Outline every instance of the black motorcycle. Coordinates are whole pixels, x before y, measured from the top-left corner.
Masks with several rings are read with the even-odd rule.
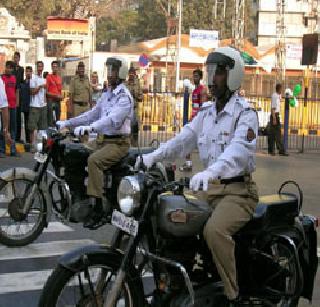
[[[208,307],[229,306],[223,292],[223,286],[202,235],[202,229],[211,212],[208,204],[185,193],[185,181],[165,183],[156,173],[139,171],[136,175],[123,178],[118,189],[118,200],[124,212],[114,211],[112,217],[112,224],[117,227],[110,246],[94,245],[82,247],[64,255],[47,281],[42,293],[39,307],[68,306],[96,306],[103,307],[124,306],[128,307],[153,306],[167,306],[171,307],[194,306]],[[303,193],[295,182],[289,181],[283,184],[277,194],[262,197],[252,220],[235,235],[238,279],[242,306],[297,306],[300,296],[311,300],[317,267],[317,236],[316,231],[317,221],[314,217],[301,214]],[[125,251],[118,249],[122,237],[129,234],[130,238]],[[299,195],[282,191],[289,184],[294,184],[298,189]]]
[[[65,223],[71,222],[83,222],[93,209],[89,203],[76,209],[75,202],[86,198],[87,162],[91,150],[70,132],[62,134],[54,130],[48,130],[46,135],[38,145],[39,151],[35,153],[34,158],[36,162],[33,169],[16,167],[0,173],[0,242],[8,246],[22,246],[33,242],[43,231],[51,219],[51,213],[55,213],[55,218]],[[133,173],[133,169],[139,149],[132,148],[124,158],[105,172],[103,207],[104,214],[102,218],[104,223],[110,222],[113,208],[120,209],[117,200],[117,188],[122,178]],[[174,178],[174,170],[170,167],[166,168],[159,162],[156,169],[166,180]],[[141,148],[141,152],[148,153],[153,151],[153,147]]]

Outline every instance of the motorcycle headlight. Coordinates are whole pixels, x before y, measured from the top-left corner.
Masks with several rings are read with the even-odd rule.
[[[137,177],[133,176],[127,176],[122,179],[118,188],[118,190],[117,197],[121,212],[127,215],[131,215],[133,213],[134,209],[138,208],[140,204],[140,186]]]

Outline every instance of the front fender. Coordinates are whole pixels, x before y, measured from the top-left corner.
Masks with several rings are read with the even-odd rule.
[[[94,244],[80,247],[69,252],[65,254],[59,258],[58,263],[62,266],[74,272],[80,271],[88,265],[93,263],[96,256],[102,256],[106,258],[112,257],[112,259],[116,259],[115,264],[120,266],[123,255],[123,252],[119,250],[113,249],[111,247],[104,245]]]

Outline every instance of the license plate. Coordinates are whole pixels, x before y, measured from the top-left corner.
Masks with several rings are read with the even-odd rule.
[[[133,236],[136,236],[137,234],[139,225],[137,221],[130,217],[128,217],[122,213],[116,210],[114,210],[112,216],[111,224],[119,228],[125,232]]]
[[[44,163],[47,159],[48,155],[46,153],[37,152],[34,154],[34,158],[37,162],[41,163]]]

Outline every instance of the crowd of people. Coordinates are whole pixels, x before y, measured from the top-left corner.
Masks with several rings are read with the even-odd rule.
[[[59,62],[54,60],[51,64],[51,72],[44,72],[44,62],[38,61],[35,66],[35,72],[31,66],[24,67],[20,66],[20,53],[15,51],[13,59],[5,63],[5,70],[0,79],[0,113],[1,117],[0,124],[1,128],[0,133],[0,158],[6,157],[6,144],[10,144],[10,156],[16,157],[20,156],[16,148],[16,143],[21,143],[25,145],[25,149],[32,152],[35,152],[37,133],[50,127],[54,127],[56,122],[60,120],[61,110],[61,101],[64,99],[62,79],[59,73]],[[100,85],[97,72],[93,72],[90,79],[85,73],[85,66],[84,62],[79,62],[74,76],[71,80],[69,90],[69,97],[67,105],[67,118],[76,116],[88,110],[94,106],[101,95],[107,88],[107,84]]]

